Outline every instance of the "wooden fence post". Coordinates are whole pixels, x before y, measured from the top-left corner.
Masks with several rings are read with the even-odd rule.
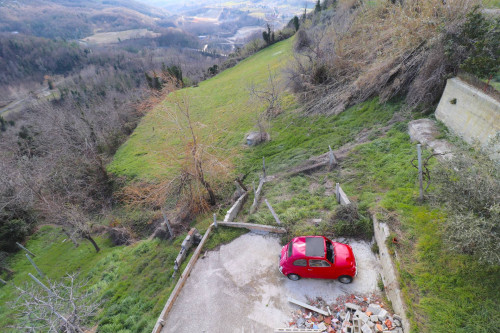
[[[330,170],[332,170],[334,166],[334,164],[336,164],[337,163],[333,152],[330,145],[329,146],[329,166]]]
[[[45,275],[37,266],[34,262],[29,255],[29,254],[26,253],[26,256],[27,258],[33,266],[37,271],[38,273],[41,277],[45,277]]]
[[[337,203],[341,204],[340,203],[340,184],[338,183],[336,183],[336,195]]]
[[[266,204],[270,210],[274,218],[279,225],[281,225],[281,222],[279,218],[270,204],[267,199],[264,199],[264,200]]]
[[[54,295],[53,292],[40,281],[34,276],[30,273],[27,274],[39,285],[44,289],[51,295]]]
[[[213,223],[216,228],[217,228],[217,222],[216,215],[214,212],[213,217]]]
[[[25,251],[32,256],[35,257],[36,255],[34,254],[22,245],[20,243],[16,242],[17,246],[21,248],[21,249]]]
[[[165,212],[162,209],[162,213],[164,220],[165,224],[166,224],[168,231],[170,235],[170,237],[174,238],[174,236],[170,225],[167,217]]]
[[[418,168],[419,186],[419,190],[420,192],[419,199],[422,203],[424,197],[423,196],[423,180],[422,165],[422,161],[421,144],[417,144],[417,148],[418,164]]]
[[[263,177],[265,180],[266,176],[266,170],[265,161],[265,157],[263,157]]]

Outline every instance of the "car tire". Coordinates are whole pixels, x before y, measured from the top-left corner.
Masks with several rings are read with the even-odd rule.
[[[345,275],[338,277],[338,281],[344,284],[348,284],[352,282],[353,280],[354,279],[350,276]]]
[[[295,274],[288,274],[287,276],[290,280],[295,281],[297,281],[301,279],[301,277],[299,275]]]

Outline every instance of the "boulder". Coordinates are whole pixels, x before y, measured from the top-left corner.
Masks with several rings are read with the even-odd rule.
[[[154,238],[158,238],[162,240],[164,240],[169,239],[172,235],[169,234],[168,228],[165,222],[162,222],[158,228],[156,228],[151,237],[154,239]]]
[[[115,246],[124,245],[130,245],[132,242],[132,237],[128,230],[124,228],[108,228],[106,231],[110,239]]]
[[[268,141],[269,139],[269,134],[265,132],[261,132],[257,131],[256,132],[252,132],[247,135],[246,140],[246,144],[249,146],[254,146],[260,144],[261,142]]]

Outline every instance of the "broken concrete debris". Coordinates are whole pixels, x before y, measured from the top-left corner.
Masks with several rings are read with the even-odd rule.
[[[387,332],[399,333],[403,332],[400,316],[391,314],[389,309],[378,295],[374,294],[368,296],[364,296],[346,295],[338,297],[334,304],[328,304],[322,299],[310,300],[306,303],[289,298],[288,301],[298,305],[304,308],[292,312],[293,319],[289,322],[289,327],[300,330],[313,329],[328,333],[389,333]],[[328,312],[322,310],[327,308]]]
[[[181,249],[177,257],[174,262],[174,272],[172,276],[172,278],[174,278],[180,266],[186,257],[189,249],[194,245],[195,245],[199,244],[202,238],[201,234],[200,234],[196,228],[191,228],[186,237],[183,241],[181,245]]]

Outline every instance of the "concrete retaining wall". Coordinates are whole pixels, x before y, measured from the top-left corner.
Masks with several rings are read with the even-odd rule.
[[[384,285],[384,289],[388,298],[391,301],[394,312],[402,317],[402,325],[405,332],[410,332],[410,324],[406,312],[406,307],[404,303],[397,276],[396,270],[386,244],[386,240],[389,235],[389,227],[384,223],[379,223],[375,215],[373,215],[374,233],[379,250],[379,256],[382,267],[382,278]]]
[[[265,182],[265,178],[261,178],[257,189],[254,194],[254,200],[252,205],[250,209],[250,214],[252,214],[256,211],[260,197],[260,195],[262,191],[263,185]]]
[[[160,315],[153,329],[152,333],[160,333],[163,327],[166,318],[168,314],[172,308],[176,299],[180,293],[196,262],[201,252],[203,247],[208,239],[213,227],[213,224],[209,226],[200,243],[196,249],[189,262],[179,279]]]
[[[339,183],[336,183],[336,192],[337,202],[342,205],[348,205],[351,203],[349,199],[341,187]]]
[[[277,233],[281,234],[286,233],[286,229],[283,228],[266,225],[254,224],[250,223],[238,222],[233,222],[225,221],[223,222],[218,222],[217,224],[221,226],[243,228],[249,229],[250,231],[257,232],[266,232]]]
[[[436,118],[443,122],[447,126],[469,143],[476,139],[484,146],[500,131],[500,102],[489,96],[480,90],[466,83],[458,78],[452,78],[447,81],[446,87],[435,113]]]
[[[243,205],[248,195],[247,191],[244,194],[240,196],[233,206],[228,210],[225,216],[224,221],[225,222],[233,221],[236,217]]]

